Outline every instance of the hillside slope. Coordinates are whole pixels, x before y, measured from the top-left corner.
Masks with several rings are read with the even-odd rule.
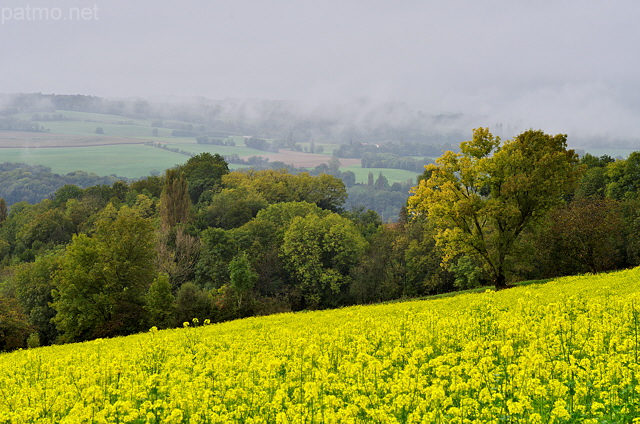
[[[565,278],[548,283],[479,294],[467,294],[447,298],[244,319],[227,323],[145,333],[123,338],[35,349],[0,355],[0,423],[57,422],[209,422],[295,423],[382,422],[398,423],[493,422],[543,423],[554,422],[629,422],[640,413],[640,308],[640,268],[616,273]]]

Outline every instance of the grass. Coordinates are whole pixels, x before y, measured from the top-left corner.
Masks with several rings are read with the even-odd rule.
[[[64,174],[75,171],[81,171],[92,172],[98,175],[113,175],[129,178],[138,178],[148,176],[153,171],[163,172],[167,169],[184,163],[190,158],[185,155],[143,145],[125,145],[120,145],[62,148],[22,149],[0,149],[0,162],[15,162],[47,166],[55,173]],[[230,169],[241,169],[247,167],[243,165],[230,164]]]
[[[369,171],[374,174],[374,181],[378,176],[380,172],[387,178],[389,184],[393,184],[395,182],[403,183],[410,179],[412,179],[415,185],[416,177],[421,174],[412,171],[383,168],[363,168],[359,165],[352,165],[352,166],[341,168],[342,171],[351,171],[355,173],[356,177],[356,182],[361,183],[367,183]]]
[[[71,135],[98,135],[95,130],[99,127],[104,130],[103,136],[128,137],[152,137],[152,128],[147,126],[120,124],[102,123],[78,121],[53,121],[51,122],[43,122],[42,124],[45,128],[49,129],[51,133]]]
[[[259,156],[299,167],[311,168],[330,159],[331,151],[339,145],[326,143],[316,144],[325,148],[323,154],[310,154],[293,152],[283,149],[279,155],[245,147],[241,135],[230,136],[236,142],[237,146],[198,145],[193,137],[173,137],[171,128],[153,128],[151,120],[137,119],[116,115],[58,110],[67,120],[59,121],[39,121],[50,132],[40,133],[20,132],[6,135],[3,146],[21,146],[30,144],[31,148],[0,149],[0,160],[48,166],[56,173],[66,173],[78,170],[93,172],[99,175],[115,175],[133,178],[147,176],[153,169],[160,172],[188,160],[187,156],[164,150],[135,144],[151,141],[163,143],[172,148],[177,148],[193,154],[207,153],[218,153],[224,156],[235,155],[242,157]],[[349,165],[344,159],[342,170],[355,172],[357,182],[366,183],[370,171],[377,177],[381,171],[391,184],[415,179],[418,174],[410,171],[380,168],[362,169],[359,164]],[[33,114],[15,114],[21,119],[30,120]],[[97,127],[103,128],[104,134],[96,134]],[[245,168],[241,165],[230,165],[234,169]],[[123,143],[124,145],[101,146],[114,143]],[[308,147],[311,143],[300,143]],[[157,129],[157,136],[152,134]]]
[[[74,121],[94,121],[94,123],[107,123],[128,122],[132,122],[137,125],[146,126],[150,126],[151,122],[150,120],[140,119],[136,119],[124,116],[118,115],[105,114],[85,112],[62,110],[58,110],[54,113],[63,114],[65,118]],[[40,115],[44,115],[44,113],[40,113]]]
[[[194,154],[198,154],[206,152],[214,154],[217,153],[224,156],[236,154],[242,157],[249,156],[260,156],[267,157],[270,153],[246,147],[242,145],[230,146],[219,146],[215,145],[197,144],[193,139],[189,142],[180,142],[170,141],[166,143],[169,148],[178,148]],[[165,141],[168,139],[162,139]]]
[[[152,170],[163,171],[168,168],[184,163],[188,160],[187,156],[143,145],[114,145],[106,146],[63,148],[29,149],[0,149],[0,162],[19,162],[34,165],[43,165],[51,168],[54,173],[64,174],[80,170],[95,173],[99,175],[115,175],[123,177],[134,178],[148,176]]]

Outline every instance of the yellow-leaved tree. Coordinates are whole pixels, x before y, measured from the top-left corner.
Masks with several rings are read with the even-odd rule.
[[[507,287],[506,272],[507,259],[513,252],[514,245],[524,230],[554,207],[563,202],[565,196],[573,191],[582,173],[577,154],[572,150],[567,150],[566,135],[548,135],[538,130],[529,130],[503,143],[489,132],[488,128],[474,129],[472,140],[461,143],[459,153],[447,151],[435,163],[426,166],[425,178],[414,188],[408,202],[409,213],[415,215],[426,215],[436,229],[436,242],[443,250],[443,266],[447,266],[455,259],[464,255],[476,258],[481,263],[498,290]]]

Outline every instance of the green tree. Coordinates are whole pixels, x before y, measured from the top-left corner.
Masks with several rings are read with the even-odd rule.
[[[257,192],[248,190],[244,188],[238,189],[224,189],[220,192],[212,196],[211,204],[200,210],[196,219],[196,225],[200,228],[217,227],[227,229],[237,228],[254,218],[261,209],[266,208],[268,204],[264,197]]]
[[[147,313],[149,324],[161,328],[168,328],[173,324],[175,311],[175,299],[172,292],[168,274],[160,273],[152,283],[144,297],[144,308]]]
[[[374,176],[372,172],[369,172],[368,175],[367,186],[372,187],[374,186]]]
[[[40,344],[45,345],[52,344],[58,335],[57,329],[52,321],[56,313],[55,309],[51,306],[53,285],[52,278],[59,267],[60,255],[57,250],[49,254],[37,257],[35,261],[21,264],[14,268],[14,275],[10,278],[15,290],[16,296],[28,317],[30,324],[39,335]]]
[[[201,248],[199,258],[195,268],[196,282],[202,287],[209,289],[216,289],[229,282],[229,275],[228,264],[237,253],[237,246],[235,241],[228,231],[218,228],[210,228],[205,230],[201,234]]]
[[[188,190],[187,182],[182,173],[175,169],[168,169],[165,174],[164,184],[160,198],[160,207],[161,227],[165,232],[179,224],[188,222],[191,214],[191,201]]]
[[[624,263],[625,256],[623,251],[625,227],[620,204],[612,199],[587,198],[575,201],[553,211],[550,215],[549,222],[540,235],[537,251],[540,258],[538,263],[543,264],[548,271],[548,276],[567,275],[589,272],[596,273],[615,269],[621,267]]]
[[[144,295],[155,276],[154,260],[155,256],[155,247],[153,227],[150,220],[139,217],[129,207],[123,207],[118,213],[111,206],[97,223],[95,233],[92,237],[82,234],[74,236],[72,243],[68,245],[60,263],[60,268],[54,276],[53,306],[57,313],[54,319],[63,341],[87,340],[92,338],[127,334],[144,329]]]
[[[241,188],[258,193],[270,204],[286,202],[304,202],[313,203],[320,207],[334,212],[340,210],[347,197],[346,189],[342,180],[327,174],[321,174],[317,176],[312,176],[307,172],[295,175],[282,170],[266,170],[262,171],[233,172],[223,178],[224,185],[229,188]]]
[[[8,217],[8,210],[6,202],[4,198],[0,198],[0,227]]]
[[[82,197],[84,190],[77,186],[72,184],[67,184],[55,191],[53,196],[53,200],[54,206],[58,207],[66,204],[69,199],[78,199]]]
[[[310,214],[320,217],[326,216],[332,212],[320,208],[315,204],[304,202],[286,202],[271,205],[260,211],[254,219],[241,227],[228,231],[236,242],[239,250],[246,251],[258,275],[255,290],[260,296],[284,299],[294,309],[299,309],[305,307],[301,303],[300,293],[291,274],[285,268],[282,250],[285,232],[296,217],[304,217]]]
[[[187,181],[189,194],[192,202],[195,206],[201,201],[201,197],[204,193],[220,186],[223,176],[229,173],[228,165],[224,158],[218,154],[202,153],[191,158],[183,165],[179,169],[184,175]]]
[[[380,172],[378,177],[375,181],[374,185],[374,189],[379,190],[387,190],[391,187],[390,186],[388,182],[388,179]]]
[[[351,273],[353,280],[350,286],[350,298],[357,303],[364,303],[377,302],[395,299],[401,296],[403,287],[406,277],[406,267],[404,261],[404,243],[399,242],[403,236],[403,232],[399,224],[389,226],[377,226],[374,233],[368,237],[369,243],[364,253]]]
[[[356,263],[366,247],[366,242],[353,223],[337,214],[331,213],[323,217],[311,214],[301,217],[294,218],[285,232],[282,250],[282,255],[288,268],[298,283],[307,307],[315,308],[319,307],[336,306],[342,302],[351,281],[350,272],[352,268]]]
[[[244,303],[247,297],[254,287],[259,275],[253,270],[246,252],[242,252],[242,253],[234,257],[229,264],[229,268],[230,286],[233,290],[237,303],[237,308],[240,312],[244,306]]]
[[[176,294],[176,317],[175,325],[180,326],[185,322],[192,322],[193,318],[197,318],[201,323],[206,319],[210,319],[212,315],[212,299],[209,292],[199,287],[195,284],[191,282],[186,282],[178,290]]]
[[[35,255],[41,251],[48,249],[54,246],[68,243],[76,229],[71,219],[58,209],[52,209],[36,214],[32,219],[21,227],[16,236],[16,242],[23,247],[31,251],[31,257],[35,259]],[[29,256],[23,255],[24,260]]]
[[[606,172],[606,168],[602,167],[593,167],[586,170],[584,175],[581,179],[576,190],[575,195],[576,198],[585,198],[594,197],[603,198],[605,195],[607,183]]]
[[[578,164],[578,157],[573,150],[567,150],[566,135],[549,136],[541,131],[528,130],[503,144],[485,128],[474,129],[472,140],[461,143],[459,153],[448,151],[434,163],[426,166],[426,172],[430,176],[412,189],[413,193],[409,200],[409,211],[415,215],[426,214],[437,228],[436,238],[444,253],[443,263],[450,263],[461,255],[470,255],[481,263],[498,290],[507,287],[507,261],[513,253],[513,247],[522,232],[553,208],[563,202],[563,197],[573,191],[582,173],[582,169]]]
[[[32,329],[29,323],[26,315],[16,300],[11,298],[5,297],[0,293],[0,352],[12,350],[25,347],[27,337]]]
[[[606,196],[617,200],[630,199],[636,198],[640,189],[640,151],[636,152],[632,152],[627,159],[617,161],[608,163],[606,169],[605,174],[607,178]]]
[[[469,256],[460,256],[455,263],[450,265],[450,269],[455,277],[454,286],[460,290],[465,290],[474,288],[480,286],[482,281],[481,268],[477,266]]]

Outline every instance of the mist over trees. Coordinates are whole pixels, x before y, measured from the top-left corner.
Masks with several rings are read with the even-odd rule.
[[[60,110],[88,112],[154,120],[156,128],[164,127],[177,131],[176,136],[208,136],[212,140],[225,134],[248,134],[260,138],[281,139],[284,147],[294,147],[295,143],[326,140],[342,143],[356,143],[401,142],[424,144],[447,144],[454,140],[462,140],[464,136],[462,129],[466,127],[465,117],[458,114],[429,115],[412,109],[401,103],[375,104],[361,100],[337,108],[305,107],[290,102],[275,100],[246,100],[234,99],[210,100],[202,98],[182,99],[127,99],[117,100],[85,95],[63,95],[34,93],[30,94],[0,94],[0,124],[3,116],[18,113],[30,113],[42,118],[46,115],[50,117]],[[191,126],[173,127],[172,123],[178,121],[191,123]],[[31,123],[25,120],[23,126]],[[201,142],[208,141],[201,137]]]

